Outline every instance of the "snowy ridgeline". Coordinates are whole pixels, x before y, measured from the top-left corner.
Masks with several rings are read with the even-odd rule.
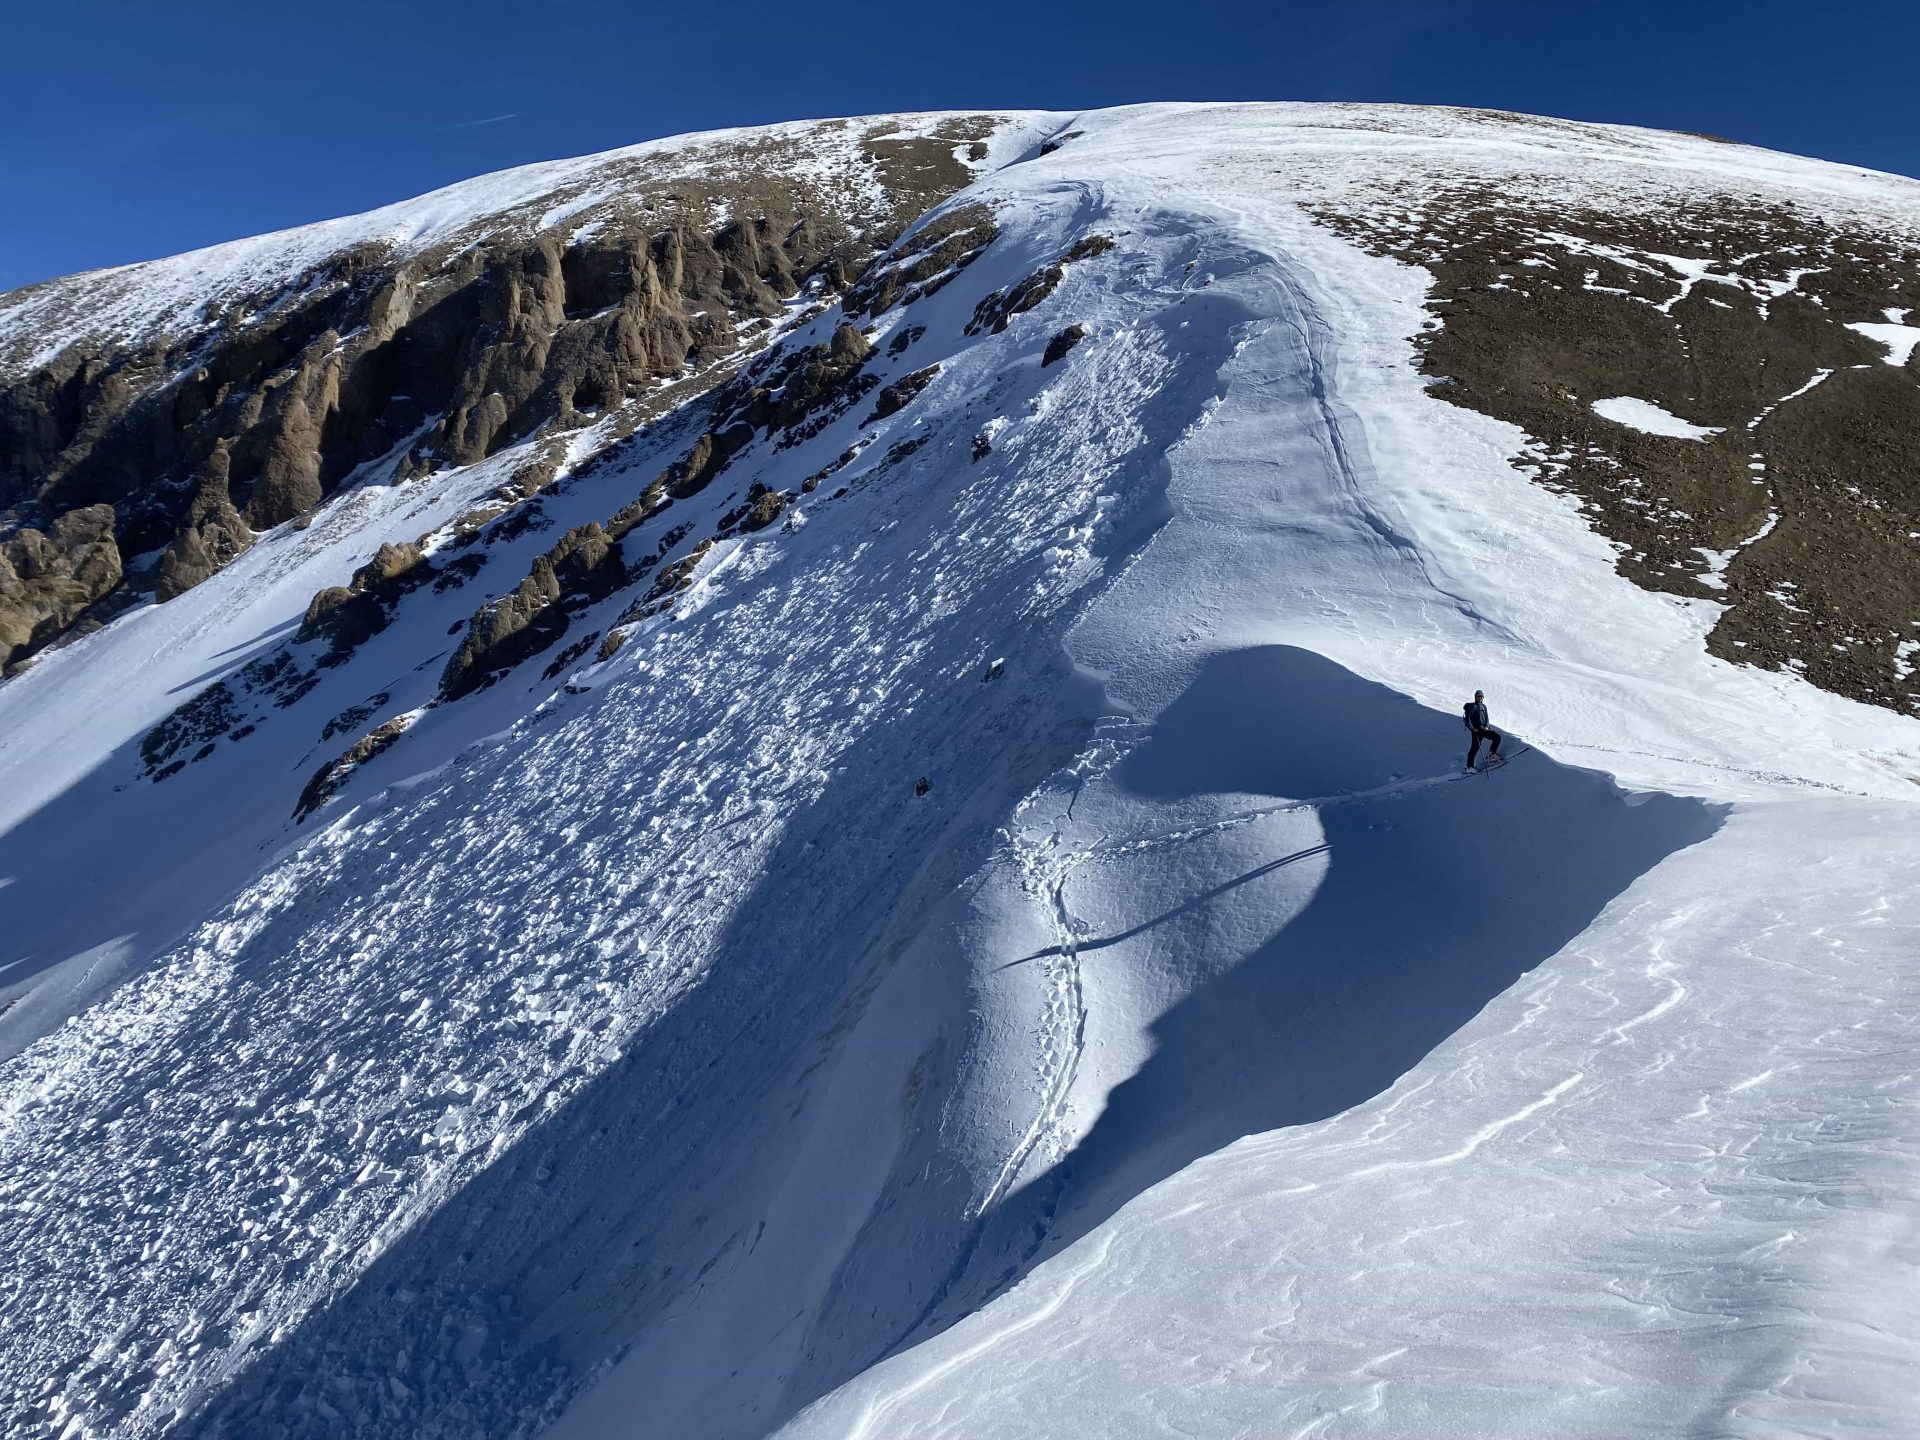
[[[166,258],[51,280],[0,296],[0,375],[30,372],[76,341],[90,339],[133,348],[162,335],[194,334],[221,323],[242,328],[343,254],[365,246],[411,257],[437,247],[468,245],[509,231],[548,232],[565,225],[575,242],[586,240],[625,204],[651,211],[674,183],[720,182],[746,174],[778,175],[820,192],[873,191],[872,158],[863,143],[878,135],[893,140],[928,134],[954,115],[912,113],[871,117],[865,122],[803,122],[685,134],[583,157],[524,166],[477,177],[367,213],[216,245]],[[990,151],[1017,153],[1057,118],[1038,111],[999,115]],[[729,217],[716,209],[708,217],[717,225]]]
[[[1912,211],[1916,186],[1680,137],[1344,107],[1149,107],[1063,119],[1064,146],[1018,159],[955,199],[994,207],[1001,238],[939,291],[881,317],[877,378],[940,369],[911,405],[870,424],[861,405],[795,448],[749,447],[710,493],[629,538],[638,547],[763,485],[796,495],[781,524],[704,551],[691,590],[610,658],[431,709],[304,830],[286,822],[292,792],[325,754],[313,722],[372,691],[421,707],[472,595],[424,596],[299,708],[160,786],[139,779],[138,736],[189,693],[284,638],[310,592],[487,494],[512,456],[417,487],[360,490],[167,606],[136,612],[0,688],[0,781],[14,789],[0,850],[9,967],[34,978],[0,1031],[0,1243],[34,1260],[0,1277],[0,1415],[17,1435],[503,1435],[708,1437],[1083,1434],[1912,1434],[1916,1416],[1914,1024],[1920,726],[1703,653],[1712,606],[1631,588],[1571,505],[1509,469],[1519,433],[1429,396],[1411,362],[1424,277],[1316,229],[1293,206],[1305,194],[1359,197],[1386,146],[1409,171],[1655,202],[1681,188],[1774,189],[1816,206]],[[560,496],[558,524],[605,516],[674,456],[671,427]],[[967,329],[976,307],[1098,233],[1114,240],[1002,333]],[[1530,751],[1489,776],[1461,776],[1459,702],[1477,686]],[[550,538],[488,550],[486,593],[508,589]],[[864,438],[860,456],[811,493],[799,485]],[[1074,324],[1087,338],[1047,366],[1049,341]],[[825,341],[832,313],[784,341]]]

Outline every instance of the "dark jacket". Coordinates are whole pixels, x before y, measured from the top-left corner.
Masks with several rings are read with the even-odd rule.
[[[1484,702],[1470,701],[1464,705],[1464,719],[1467,728],[1471,730],[1481,730],[1489,727],[1488,711]]]

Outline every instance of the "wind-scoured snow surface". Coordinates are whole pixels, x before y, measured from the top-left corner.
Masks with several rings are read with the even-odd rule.
[[[1461,180],[1626,207],[1756,192],[1895,229],[1920,221],[1920,185],[1703,140],[1486,115],[1364,107],[1148,107],[1054,118],[1059,149],[1018,148],[952,204],[990,204],[1001,238],[946,287],[882,318],[876,372],[941,369],[917,400],[873,427],[855,409],[801,447],[743,451],[710,497],[797,485],[866,435],[873,443],[772,528],[709,550],[693,591],[606,661],[434,710],[303,830],[285,823],[285,776],[310,772],[312,736],[257,737],[160,788],[139,780],[133,741],[174,704],[258,651],[384,539],[420,534],[498,481],[475,472],[345,495],[308,531],[276,531],[210,583],[53,654],[0,689],[0,902],[30,972],[0,1082],[0,1417],[12,1435],[792,1436],[1910,1435],[1920,1424],[1920,1143],[1911,1045],[1920,998],[1920,724],[1705,654],[1714,606],[1634,589],[1573,506],[1512,470],[1520,432],[1430,396],[1412,363],[1425,277],[1316,228],[1300,204],[1368,206]],[[1002,333],[964,333],[976,305],[1099,233],[1114,240]],[[1512,760],[1462,777],[1460,702],[1483,687]],[[567,502],[605,515],[674,456],[664,439]],[[76,880],[102,944],[39,858],[93,834],[100,879]],[[355,658],[367,690],[470,600]],[[1043,369],[1048,338],[1074,323],[1087,338]]]

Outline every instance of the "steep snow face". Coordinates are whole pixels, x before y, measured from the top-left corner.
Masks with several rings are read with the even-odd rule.
[[[1911,1189],[1920,1160],[1897,1056],[1908,1053],[1917,1009],[1910,896],[1920,858],[1906,809],[1867,801],[1814,801],[1739,810],[1711,840],[1679,853],[1626,890],[1574,943],[1514,984],[1392,1088],[1320,1122],[1253,1135],[1202,1158],[1106,1220],[984,1310],[867,1375],[780,1432],[783,1437],[1077,1435],[1697,1435],[1902,1435],[1913,1431],[1920,1317],[1908,1279],[1916,1258]],[[1117,892],[1088,879],[1076,900],[1117,903]]]
[[[1413,362],[1425,277],[1316,225],[1302,204],[1391,204],[1384,188],[1496,182],[1650,208],[1734,187],[1893,224],[1920,186],[1681,137],[1391,107],[1176,107],[1084,114],[950,203],[991,207],[999,238],[871,317],[870,394],[795,431],[756,434],[719,475],[620,542],[685,587],[581,600],[573,626],[625,640],[436,704],[432,684],[473,594],[409,594],[388,631],[163,786],[143,778],[136,737],[185,693],[284,641],[309,590],[487,494],[509,456],[411,488],[352,490],[310,531],[276,531],[208,584],[60,651],[0,689],[0,781],[32,785],[0,848],[1,902],[38,982],[11,1016],[24,1049],[0,1069],[0,1236],[37,1263],[0,1279],[0,1412],[19,1435],[765,1435],[1286,1433],[1812,1433],[1907,1433],[1920,1324],[1908,1295],[1916,1151],[1910,1066],[1920,724],[1704,652],[1714,606],[1632,587],[1570,501],[1521,477],[1519,431],[1430,395]],[[695,423],[653,426],[556,486],[544,523],[571,527],[625,505],[692,441]],[[302,830],[286,814],[343,710],[412,724]],[[1485,688],[1509,763],[1463,776],[1459,702]],[[500,532],[470,585],[500,595],[552,539]],[[76,878],[77,846],[104,831],[136,853]],[[833,310],[781,335],[791,353],[834,337]],[[162,872],[183,813],[200,872]],[[784,502],[758,530],[736,517],[771,494]]]

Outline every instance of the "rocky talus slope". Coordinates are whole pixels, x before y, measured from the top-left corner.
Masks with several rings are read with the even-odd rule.
[[[1707,196],[1666,209],[1528,203],[1524,195],[1461,186],[1362,213],[1322,211],[1326,223],[1375,250],[1427,268],[1435,278],[1421,358],[1441,397],[1520,426],[1530,439],[1522,465],[1542,483],[1576,495],[1593,524],[1619,546],[1621,574],[1648,588],[1714,600],[1727,606],[1707,640],[1713,653],[1735,661],[1794,669],[1822,688],[1910,713],[1920,705],[1920,680],[1908,658],[1920,648],[1920,233],[1747,192]],[[1622,397],[1649,402],[1669,420],[1624,419],[1611,418],[1607,401]]]

